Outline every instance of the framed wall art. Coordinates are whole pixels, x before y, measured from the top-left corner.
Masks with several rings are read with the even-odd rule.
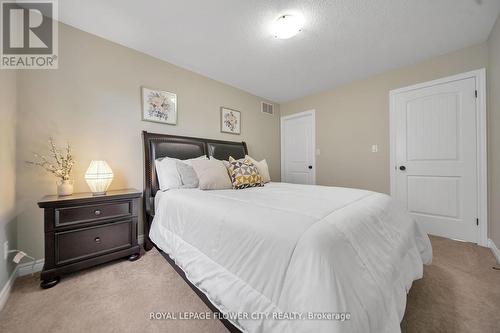
[[[143,101],[142,118],[145,121],[149,121],[173,125],[177,125],[177,98],[176,94],[170,92],[142,87],[142,103]]]
[[[241,134],[241,115],[240,111],[235,110],[224,107],[221,107],[221,132],[225,133],[236,134]]]

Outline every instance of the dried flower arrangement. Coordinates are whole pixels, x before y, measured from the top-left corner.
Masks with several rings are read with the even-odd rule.
[[[39,166],[59,178],[63,181],[67,181],[71,179],[72,172],[75,161],[72,154],[70,145],[68,143],[64,150],[58,149],[55,144],[52,136],[49,140],[49,148],[50,158],[33,152],[35,159],[34,161],[27,161],[26,163],[33,165]]]

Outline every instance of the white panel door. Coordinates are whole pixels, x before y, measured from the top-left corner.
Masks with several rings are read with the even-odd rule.
[[[478,241],[477,212],[477,154],[475,78],[468,78],[399,93],[394,96],[393,100],[395,127],[395,154],[396,170],[395,183],[395,198],[403,203],[410,213],[427,233],[474,242]]]
[[[315,145],[315,128],[314,111],[310,111],[281,118],[282,162],[282,181],[287,183],[308,184],[315,184],[315,167],[314,163]]]

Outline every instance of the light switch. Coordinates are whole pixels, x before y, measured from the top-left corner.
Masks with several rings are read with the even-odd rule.
[[[320,156],[321,152],[319,148],[317,148],[316,151],[316,155],[319,156]]]
[[[374,145],[372,145],[372,153],[377,153],[378,151],[378,145],[376,144]]]

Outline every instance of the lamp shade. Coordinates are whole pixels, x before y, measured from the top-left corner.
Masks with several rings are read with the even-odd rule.
[[[111,169],[108,164],[104,161],[98,161],[92,160],[85,174],[85,179],[87,183],[94,195],[103,195],[105,194],[113,179],[113,173]]]

